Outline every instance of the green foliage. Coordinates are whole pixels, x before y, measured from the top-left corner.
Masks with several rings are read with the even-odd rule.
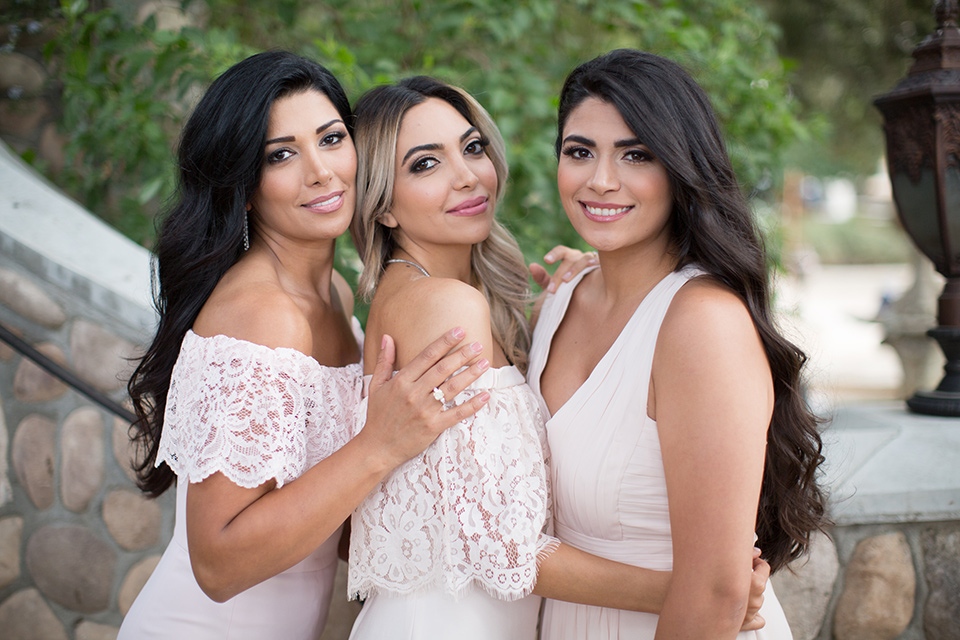
[[[884,150],[882,119],[872,103],[874,98],[889,91],[905,76],[912,61],[911,52],[924,37],[935,28],[931,0],[793,0],[760,0],[784,31],[778,45],[782,55],[798,60],[791,82],[803,121],[813,123],[811,139],[786,151],[790,164],[815,175],[872,174]]]
[[[728,0],[675,1],[552,1],[470,0],[438,4],[409,0],[386,6],[378,0],[338,0],[327,4],[321,20],[329,26],[327,40],[314,43],[322,60],[328,61],[330,41],[349,49],[364,73],[350,89],[363,89],[363,77],[382,82],[417,73],[428,73],[465,87],[491,111],[507,141],[512,180],[502,215],[530,257],[539,256],[557,242],[580,243],[561,210],[556,194],[554,153],[556,98],[564,77],[578,63],[616,47],[643,48],[678,60],[687,65],[711,95],[728,135],[730,151],[742,180],[751,187],[777,166],[779,149],[803,133],[786,90],[786,71],[775,49],[776,29],[756,5]]]
[[[229,64],[254,51],[279,47],[318,59],[339,77],[353,100],[372,86],[422,72],[465,87],[490,110],[507,140],[512,182],[500,214],[530,258],[537,258],[556,243],[579,244],[556,198],[554,150],[556,99],[564,77],[576,64],[616,47],[642,48],[673,58],[688,66],[711,96],[728,136],[730,151],[741,179],[750,190],[778,169],[780,150],[805,133],[787,89],[787,71],[775,48],[777,30],[757,5],[739,0],[478,0],[334,0],[324,3],[295,0],[251,0],[237,4],[231,0],[207,0],[208,27],[164,33],[151,22],[135,26],[114,11],[86,12],[80,0],[64,4],[65,29],[52,48],[51,57],[63,60],[65,127],[71,138],[75,188],[94,211],[123,211],[116,224],[142,242],[152,202],[172,189],[170,148],[195,92]]]
[[[142,24],[135,24],[114,9],[90,10],[86,0],[65,0],[61,5],[62,26],[59,35],[46,46],[45,55],[57,69],[63,93],[61,129],[67,134],[66,168],[55,178],[89,207],[137,241],[150,245],[153,234],[152,214],[159,200],[173,191],[174,165],[172,151],[182,122],[196,94],[219,72],[252,52],[228,32],[220,30],[203,31],[187,28],[175,32],[158,29],[153,17]]]

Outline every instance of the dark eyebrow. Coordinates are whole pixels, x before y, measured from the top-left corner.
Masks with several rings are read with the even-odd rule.
[[[634,138],[630,139],[625,139],[614,142],[614,147],[617,148],[627,147],[634,146],[639,146],[643,144],[638,138]]]
[[[420,151],[427,150],[439,150],[443,149],[443,145],[436,143],[432,143],[428,144],[420,145],[414,147],[407,151],[401,163],[401,167],[406,163],[410,156]]]
[[[590,139],[577,135],[570,135],[563,140],[563,143],[573,142],[585,145],[587,146],[596,147],[596,142]]]
[[[420,151],[429,150],[441,150],[444,148],[442,144],[436,143],[431,143],[429,144],[419,145],[414,147],[407,151],[402,160],[401,165],[402,166],[406,163],[410,156]],[[460,136],[460,142],[464,141],[473,133],[477,131],[477,127],[471,127]]]
[[[291,142],[295,141],[295,136],[286,136],[267,140],[264,146],[272,144]],[[335,124],[343,122],[339,119],[335,119],[319,126],[316,130],[316,135],[321,133]]]

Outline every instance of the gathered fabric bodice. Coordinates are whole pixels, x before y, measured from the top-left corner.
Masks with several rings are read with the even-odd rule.
[[[445,431],[425,451],[394,470],[358,507],[352,517],[348,590],[351,597],[365,598],[372,593],[412,594],[435,589],[458,597],[474,586],[501,600],[515,600],[529,594],[535,585],[538,559],[556,548],[557,541],[544,533],[550,520],[545,432],[537,401],[518,369],[512,366],[489,370],[447,405],[461,404],[480,392],[489,391],[491,400],[476,414]],[[366,399],[362,400],[358,414],[365,415]]]
[[[573,545],[611,559],[657,570],[672,569],[672,544],[666,488],[656,422],[647,415],[647,396],[656,340],[662,320],[677,290],[701,271],[691,266],[665,276],[645,297],[614,342],[585,381],[556,413],[546,420],[552,455],[551,468],[554,491],[555,524],[557,536]],[[529,381],[540,398],[540,375],[545,367],[552,339],[566,312],[576,286],[589,269],[548,299],[541,310],[531,351]]]
[[[556,535],[565,543],[605,558],[644,568],[662,571],[673,569],[673,549],[666,483],[657,424],[646,412],[654,354],[659,331],[673,298],[685,283],[703,272],[692,264],[666,275],[646,296],[585,381],[546,422],[551,458],[551,471]],[[651,640],[655,637],[658,615],[549,600],[544,609],[541,640],[615,640],[619,638]],[[576,287],[591,268],[558,289],[543,305],[531,347],[529,382],[540,398],[540,378],[549,357],[552,340],[565,315]],[[761,632],[740,632],[737,640],[789,640],[792,635],[769,582],[760,612],[767,624]],[[549,416],[545,402],[540,409]]]

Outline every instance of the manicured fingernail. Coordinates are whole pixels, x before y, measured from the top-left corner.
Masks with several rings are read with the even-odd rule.
[[[490,365],[489,361],[485,359],[481,359],[477,364],[478,369],[482,371],[486,370]]]
[[[588,259],[588,264],[593,265],[598,264],[598,258],[596,257],[592,257]]]
[[[552,253],[549,253],[545,255],[544,260],[548,262],[552,262],[554,259],[554,257]]]
[[[548,286],[547,289],[548,293],[553,293],[556,291],[557,285],[554,281],[551,281]]]
[[[490,394],[487,392],[482,392],[479,397],[482,402],[488,402],[490,398]]]
[[[459,327],[458,327],[453,330],[452,334],[457,340],[462,339],[465,335],[465,333],[463,329]]]
[[[387,339],[385,334],[383,337],[382,335],[381,346],[381,350],[385,349],[387,345]]]
[[[566,272],[562,277],[562,279],[566,282],[567,282],[571,280],[573,276],[573,272]]]
[[[475,342],[470,345],[472,351],[476,353],[480,353],[483,349],[483,345],[479,342]]]

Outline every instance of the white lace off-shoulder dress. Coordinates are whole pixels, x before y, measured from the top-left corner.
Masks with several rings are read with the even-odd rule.
[[[294,479],[344,445],[352,435],[362,388],[361,364],[329,368],[293,349],[274,349],[221,335],[205,338],[188,331],[172,374],[158,459],[166,462],[178,476],[174,534],[160,561],[125,618],[118,639],[237,640],[279,638],[286,640],[316,640],[324,627],[335,577],[339,529],[316,551],[296,565],[222,603],[214,602],[201,591],[192,572],[187,544],[185,510],[188,486],[218,471],[242,487],[252,488],[274,479],[278,488]],[[354,331],[361,340],[359,324],[354,320]]]
[[[351,640],[434,640],[445,637],[460,640],[535,640],[540,598],[530,594],[536,581],[538,559],[555,550],[557,541],[544,532],[550,517],[545,435],[537,401],[518,369],[512,366],[489,370],[453,400],[456,405],[485,390],[492,398],[477,414],[442,433],[423,453],[397,468],[363,501],[353,514],[350,551],[349,594],[366,600],[352,631]],[[362,402],[357,414],[363,417],[366,400]]]

